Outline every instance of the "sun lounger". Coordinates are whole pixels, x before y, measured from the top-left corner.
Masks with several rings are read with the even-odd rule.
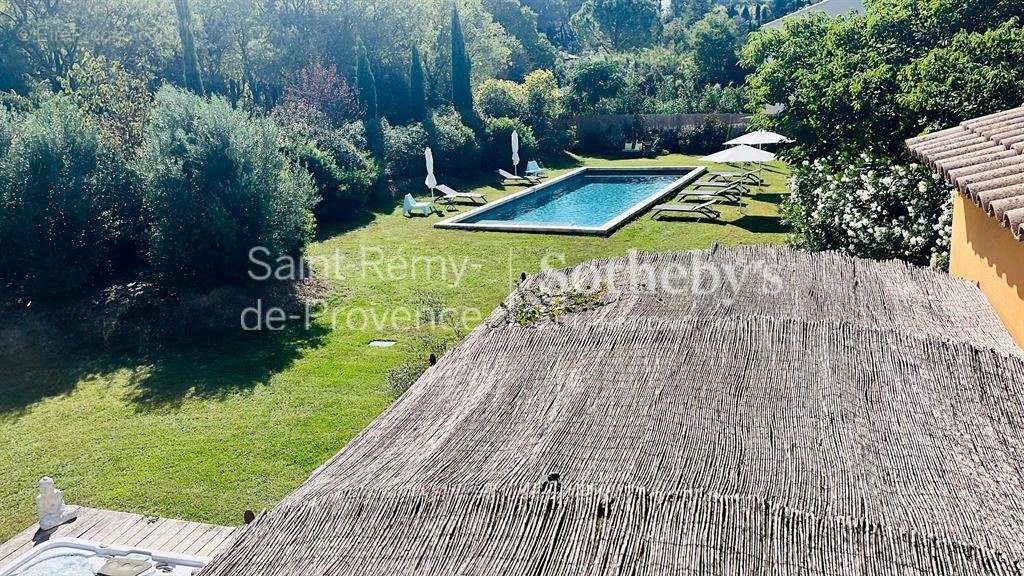
[[[713,199],[702,203],[672,203],[655,206],[652,211],[652,218],[657,219],[663,211],[675,214],[685,214],[702,216],[714,220],[720,219],[721,214],[712,207],[717,201]]]
[[[742,194],[736,191],[730,190],[713,190],[709,191],[701,190],[687,190],[680,195],[680,199],[684,200],[689,199],[694,199],[700,202],[711,200],[724,201],[739,205],[742,201]]]
[[[501,177],[507,181],[518,182],[525,182],[531,184],[536,184],[540,182],[539,178],[526,175],[516,175],[508,172],[503,169],[499,169],[497,172]]]
[[[644,144],[640,142],[627,142],[624,147],[621,153],[631,155],[642,155],[645,151]]]
[[[475,193],[459,192],[444,184],[439,184],[434,189],[441,194],[439,200],[445,203],[450,204],[460,200],[483,204],[487,202],[486,198],[483,194]]]
[[[759,170],[749,170],[747,171],[729,172],[721,171],[709,172],[708,175],[711,180],[730,182],[742,182],[757,186],[763,186],[763,180],[759,174]]]
[[[428,216],[434,213],[434,207],[432,202],[419,202],[415,200],[411,194],[406,194],[403,200],[403,213],[406,217],[410,217],[414,214],[420,214],[426,216]]]
[[[541,167],[537,161],[529,161],[525,173],[528,176],[540,178],[545,178],[548,174],[548,169]]]
[[[722,182],[701,181],[691,184],[691,187],[695,189],[713,190],[726,191],[733,191],[741,195],[750,192],[749,188],[742,182]]]

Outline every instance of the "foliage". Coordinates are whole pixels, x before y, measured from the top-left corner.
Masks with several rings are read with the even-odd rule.
[[[806,161],[794,171],[791,184],[792,193],[785,206],[785,215],[795,232],[794,243],[799,247],[812,250],[838,250],[854,256],[877,259],[899,259],[920,265],[941,264],[948,259],[952,190],[923,166],[911,164],[883,155],[865,153],[852,157],[836,156],[811,162]]]
[[[178,21],[178,28],[181,45],[181,51],[183,62],[183,71],[184,85],[189,89],[198,94],[205,94],[192,27],[192,18],[188,0],[174,0]]]
[[[507,117],[514,118],[522,118],[526,108],[526,93],[523,87],[515,82],[504,80],[488,79],[477,88],[475,99],[479,111],[485,116],[493,118]]]
[[[539,69],[550,69],[554,67],[557,55],[556,49],[546,37],[538,31],[538,18],[536,13],[516,0],[484,0],[483,6],[503,28],[517,40],[522,47],[525,62],[513,63],[512,69],[508,72],[510,77],[520,79],[524,77],[529,71]]]
[[[46,101],[36,110],[8,126],[10,142],[0,161],[0,245],[0,270],[4,271],[0,289],[11,294],[43,298],[64,296],[88,285],[110,268],[109,258],[120,233],[127,227],[120,220],[121,211],[116,208],[122,197],[138,192],[126,175],[123,163],[113,162],[108,143],[103,141],[99,128],[68,97],[56,96]]]
[[[356,92],[344,77],[339,74],[335,65],[326,66],[316,59],[290,77],[284,87],[284,93],[279,105],[286,109],[291,109],[303,114],[322,115],[331,126],[338,126],[356,118],[359,105]]]
[[[475,171],[480,162],[480,147],[476,136],[472,129],[462,123],[460,116],[452,109],[436,112],[427,127],[429,144],[434,155],[435,165],[435,173],[446,177],[459,176],[466,176]]]
[[[460,113],[467,114],[471,113],[473,106],[471,83],[471,62],[466,50],[465,40],[463,34],[458,9],[453,5],[452,9],[451,26],[451,85],[452,89],[451,101]]]
[[[523,86],[525,93],[525,115],[523,119],[532,130],[537,139],[541,152],[549,154],[561,153],[571,145],[574,136],[566,126],[565,120],[566,112],[563,93],[557,84],[554,74],[547,70],[538,70],[531,73],[525,78]]]
[[[503,168],[511,171],[513,167],[511,159],[511,136],[514,131],[518,133],[520,143],[519,154],[521,160],[519,168],[524,168],[528,161],[536,158],[538,147],[533,131],[520,120],[508,118],[489,119],[486,124],[482,147],[482,159],[483,167],[488,170]]]
[[[729,139],[729,127],[721,122],[713,119],[709,119],[696,126],[680,128],[677,132],[677,149],[672,151],[695,154],[707,154],[721,149],[723,142]]]
[[[625,68],[621,60],[606,56],[600,56],[580,61],[573,67],[569,81],[569,106],[577,115],[586,115],[610,113],[616,109],[615,101],[621,94],[626,86]]]
[[[571,24],[577,35],[586,46],[595,51],[602,48],[617,51],[629,50],[652,45],[661,31],[659,4],[656,0],[586,0],[578,12],[572,17]]]
[[[419,124],[404,126],[399,125],[393,126],[385,122],[383,131],[384,139],[385,163],[384,174],[388,179],[397,180],[412,178],[424,174],[424,150],[429,144],[427,131]]]
[[[946,125],[1020,104],[1020,22],[1005,23],[1009,13],[1005,3],[908,0],[880,0],[868,4],[866,14],[847,19],[803,18],[786,24],[783,30],[766,30],[752,35],[742,54],[743,65],[757,69],[748,79],[749,104],[756,109],[784,102],[784,109],[774,117],[758,116],[758,123],[797,140],[795,153],[804,157],[821,157],[836,152],[853,153],[875,145],[890,153],[898,153],[904,140],[940,123]]]
[[[380,118],[378,103],[378,97],[375,77],[370,63],[367,51],[364,46],[358,62],[357,75],[357,87],[359,104],[363,119],[367,121],[373,121]]]
[[[132,155],[141,144],[144,125],[152,106],[153,98],[146,79],[129,74],[120,62],[110,61],[106,57],[86,54],[80,61],[73,65],[66,75],[60,79],[61,92],[69,97],[84,113],[97,121],[107,140],[125,154]]]
[[[308,171],[318,192],[318,201],[314,209],[314,213],[319,223],[343,220],[363,206],[370,196],[376,177],[372,162],[346,141],[337,138],[332,149],[323,149],[313,142],[304,142],[296,151],[297,163]]]
[[[1007,109],[1019,105],[1024,91],[1024,28],[1018,26],[1016,21],[1010,21],[996,28],[980,33],[959,32],[948,45],[936,48],[901,71],[899,81],[903,88],[897,100],[920,118],[920,122],[930,129],[939,129],[953,125],[965,118],[977,117],[996,109]]]
[[[421,121],[425,119],[427,115],[427,98],[424,80],[424,73],[419,51],[414,45],[411,49],[410,64],[410,74],[409,107],[410,115],[413,121]]]
[[[312,232],[312,209],[316,194],[307,172],[290,164],[278,148],[279,132],[273,123],[233,107],[221,97],[206,99],[165,86],[157,93],[155,110],[144,141],[140,166],[145,182],[145,202],[152,219],[149,254],[152,265],[164,284],[182,286],[209,286],[244,282],[248,279],[250,249],[261,247],[266,249],[265,259],[300,254]]]
[[[740,80],[736,52],[738,33],[735,25],[722,8],[717,8],[695,24],[691,32],[691,43],[698,82],[705,85],[726,84]]]

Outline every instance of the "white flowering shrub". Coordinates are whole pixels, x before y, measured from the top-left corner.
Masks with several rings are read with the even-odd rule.
[[[805,161],[796,167],[790,181],[791,194],[784,207],[784,217],[793,230],[792,244],[808,250],[835,250],[854,256],[881,260],[896,259],[947,269],[952,208],[952,188],[922,165],[900,162],[884,156],[862,154],[852,158],[827,158],[813,162]]]

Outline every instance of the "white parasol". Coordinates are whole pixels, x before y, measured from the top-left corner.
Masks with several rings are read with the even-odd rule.
[[[434,189],[437,185],[437,180],[434,174],[434,163],[432,151],[428,146],[424,151],[427,175],[425,181],[425,185],[431,190],[432,200]]]
[[[512,158],[512,162],[514,166],[514,173],[517,174],[517,167],[520,162],[519,151],[519,137],[517,131],[513,131],[511,135]]]
[[[755,146],[780,144],[793,142],[792,140],[780,134],[768,131],[759,130],[725,142],[725,145],[750,145]]]

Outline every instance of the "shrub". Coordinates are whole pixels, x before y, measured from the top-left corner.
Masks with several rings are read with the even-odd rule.
[[[703,154],[721,149],[721,143],[729,139],[729,126],[713,118],[709,118],[698,125],[681,127],[677,139],[677,145],[680,152],[692,154]]]
[[[501,168],[512,169],[511,153],[511,135],[513,131],[518,132],[520,144],[519,152],[520,160],[520,169],[524,169],[528,161],[535,158],[538,149],[536,140],[531,129],[519,120],[506,118],[487,120],[482,151],[482,162],[485,169],[490,170]]]
[[[795,169],[791,182],[791,195],[785,204],[785,218],[794,228],[793,244],[811,250],[836,250],[855,256],[876,259],[900,259],[916,264],[941,266],[948,259],[952,190],[926,168],[916,164],[904,164],[885,156],[861,155],[851,158],[833,157],[811,163],[806,161]]]
[[[392,126],[384,121],[383,128],[385,163],[385,173],[388,179],[396,180],[412,178],[421,175],[425,175],[424,150],[428,145],[428,135],[421,123],[407,126]]]
[[[614,124],[578,130],[578,143],[580,151],[587,153],[612,154],[622,152],[627,140],[627,130],[620,125]]]
[[[343,219],[363,207],[372,195],[377,176],[376,164],[353,144],[339,131],[322,133],[318,139],[303,141],[295,145],[295,154],[298,161],[311,175],[318,192],[318,201],[314,210],[317,221],[330,222]]]
[[[151,110],[153,97],[146,79],[128,73],[120,62],[86,54],[82,59],[75,63],[60,81],[62,91],[84,112],[96,120],[106,138],[127,156],[134,154],[141,144],[144,126]]]
[[[522,118],[526,111],[526,93],[523,87],[514,82],[506,80],[488,79],[477,88],[475,99],[478,111],[486,117],[497,118],[507,117],[514,118]]]
[[[99,128],[66,97],[56,95],[17,122],[5,121],[8,146],[0,162],[0,268],[4,272],[0,286],[11,294],[42,298],[64,296],[89,284],[108,268],[108,258],[120,226],[115,208],[119,201],[137,190],[122,163],[110,161],[110,144],[102,140]]]
[[[553,73],[547,70],[537,70],[526,76],[523,86],[525,91],[526,115],[524,119],[534,132],[541,150],[546,153],[561,153],[573,143],[573,133],[565,127],[565,118],[566,112],[563,95],[557,84]]]
[[[429,140],[435,160],[435,171],[439,178],[443,175],[447,177],[453,176],[466,176],[468,172],[474,171],[480,166],[480,146],[472,129],[462,123],[459,115],[453,111],[435,113],[429,126]]]
[[[146,134],[140,163],[146,186],[145,202],[152,218],[149,253],[153,267],[166,284],[182,286],[206,286],[244,282],[248,278],[250,249],[261,246],[268,251],[260,257],[265,261],[284,255],[299,255],[312,231],[312,208],[316,194],[308,173],[288,163],[278,147],[280,134],[274,123],[234,108],[220,96],[209,100],[166,86],[157,93],[157,105]]]

